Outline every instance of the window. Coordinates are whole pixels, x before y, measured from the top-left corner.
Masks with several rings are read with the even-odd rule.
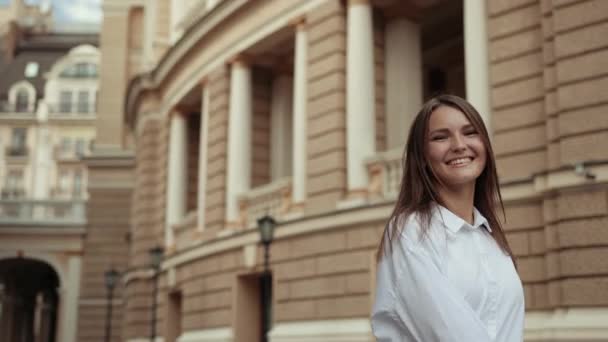
[[[62,194],[68,193],[67,192],[69,188],[70,179],[70,175],[67,171],[63,171],[61,174],[59,182],[59,186],[60,192]]]
[[[60,149],[62,153],[66,153],[70,150],[71,144],[70,138],[66,137],[63,137],[61,141]]]
[[[17,127],[12,129],[12,136],[11,145],[9,149],[9,155],[14,156],[22,156],[26,154],[26,128],[21,127]]]
[[[77,198],[82,196],[82,175],[81,171],[76,171],[74,176],[73,193],[73,197]]]
[[[26,78],[33,78],[38,76],[39,66],[40,65],[36,62],[28,62],[25,68],[24,73],[24,74]]]
[[[23,170],[10,170],[7,175],[6,182],[4,186],[2,193],[2,198],[16,198],[24,196],[23,181]]]
[[[78,94],[77,107],[78,113],[88,113],[92,110],[90,110],[89,93],[88,91],[87,91],[79,91]]]
[[[94,78],[98,76],[97,64],[82,62],[73,65],[67,68],[62,72],[61,71],[60,77],[67,78]]]
[[[80,138],[77,138],[75,144],[75,152],[78,157],[84,156],[85,152],[85,143],[84,139]]]
[[[72,111],[72,92],[68,90],[65,90],[60,92],[59,106],[59,111],[62,113],[71,113]]]
[[[16,112],[22,113],[24,112],[28,112],[29,110],[29,95],[26,89],[21,88],[17,91],[16,98],[15,106]]]

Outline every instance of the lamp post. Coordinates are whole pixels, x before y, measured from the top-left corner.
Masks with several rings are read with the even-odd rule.
[[[111,340],[111,335],[112,313],[112,306],[113,292],[117,282],[118,282],[120,275],[118,271],[112,268],[104,272],[105,285],[107,289],[107,305],[106,314],[105,337],[105,341],[108,342]]]
[[[261,278],[262,298],[262,307],[263,311],[262,318],[262,333],[263,331],[262,341],[264,342],[268,341],[267,336],[269,330],[270,330],[272,318],[271,302],[272,294],[272,278],[269,269],[269,249],[273,239],[276,222],[272,216],[266,215],[257,220],[258,225],[258,229],[260,233],[260,239],[264,246],[264,271]]]
[[[154,342],[156,338],[156,319],[157,303],[158,283],[158,279],[159,273],[164,251],[162,247],[159,246],[149,249],[150,263],[153,270],[153,287],[152,310],[151,317],[150,340],[152,342]]]

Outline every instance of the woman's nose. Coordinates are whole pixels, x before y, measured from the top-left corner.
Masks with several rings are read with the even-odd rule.
[[[457,135],[454,136],[452,140],[452,150],[456,151],[460,151],[466,149],[466,145],[464,141],[464,137],[461,137],[463,136],[457,134]]]

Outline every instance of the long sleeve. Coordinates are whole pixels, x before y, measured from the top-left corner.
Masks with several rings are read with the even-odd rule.
[[[385,255],[378,266],[376,300],[372,314],[372,327],[374,335],[379,341],[454,342],[470,341],[481,342],[488,342],[492,341],[484,325],[470,306],[439,270],[432,258],[421,248],[407,248],[395,246],[390,255]]]

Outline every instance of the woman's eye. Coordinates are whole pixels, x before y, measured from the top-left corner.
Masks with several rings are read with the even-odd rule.
[[[438,141],[447,139],[446,138],[446,136],[435,136],[431,139],[434,141]]]
[[[470,132],[466,132],[465,135],[469,136],[473,135],[477,135],[479,133],[476,131],[468,131]]]

